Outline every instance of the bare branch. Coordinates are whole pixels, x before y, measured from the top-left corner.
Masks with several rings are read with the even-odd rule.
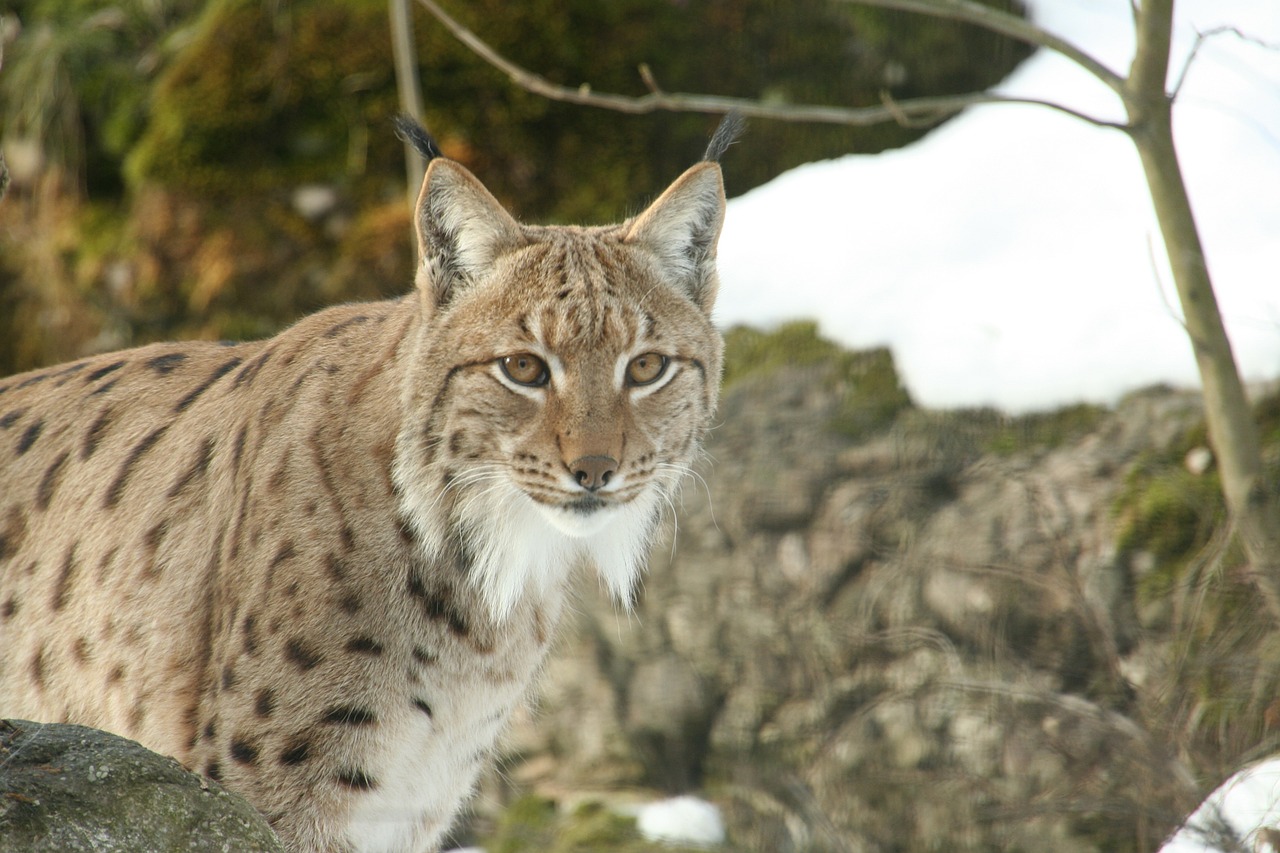
[[[477,56],[506,75],[514,84],[527,91],[557,101],[608,109],[629,114],[644,114],[660,111],[714,114],[741,113],[744,117],[853,126],[865,126],[894,121],[910,126],[928,126],[939,122],[969,107],[984,104],[1026,104],[1049,107],[1097,126],[1125,130],[1127,125],[1102,120],[1050,101],[982,93],[894,101],[885,95],[881,106],[851,108],[834,106],[775,104],[752,99],[685,93],[668,93],[660,88],[652,71],[641,65],[639,74],[650,94],[637,96],[597,92],[587,83],[574,88],[557,84],[510,61],[449,15],[433,0],[417,1]]]
[[[1204,43],[1211,39],[1224,34],[1234,35],[1239,40],[1273,51],[1280,51],[1280,44],[1275,44],[1242,32],[1238,27],[1224,25],[1201,32],[1197,31],[1194,43],[1183,64],[1171,93],[1171,99],[1176,100],[1184,84],[1190,69]]]
[[[1117,92],[1121,91],[1123,78],[1078,46],[1018,16],[992,8],[970,0],[843,0],[848,3],[919,13],[934,17],[967,23],[1036,46],[1052,50],[1075,62]]]

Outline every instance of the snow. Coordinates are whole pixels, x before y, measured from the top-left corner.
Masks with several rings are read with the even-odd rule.
[[[637,817],[637,826],[642,836],[647,840],[690,846],[709,847],[720,845],[725,841],[725,831],[719,811],[715,805],[696,797],[685,795],[646,804],[640,808]]]
[[[1014,413],[1085,401],[1112,404],[1127,391],[1157,383],[1196,388],[1198,380],[1138,158],[1128,137],[1040,106],[990,105],[971,109],[905,149],[804,165],[730,202],[720,249],[721,288],[716,318],[723,327],[744,322],[767,327],[792,318],[817,318],[823,333],[849,347],[889,346],[914,400],[930,407],[992,405]],[[1280,3],[1251,0],[1180,0],[1170,86],[1178,79],[1196,33],[1231,25],[1251,38],[1225,32],[1204,40],[1175,105],[1175,135],[1220,305],[1243,377],[1250,381],[1280,376],[1280,51],[1252,40],[1280,46]],[[1129,0],[1032,0],[1031,13],[1036,22],[1079,45],[1117,72],[1126,72],[1133,49]],[[1122,118],[1120,101],[1106,86],[1057,54],[1040,50],[997,88],[1000,92],[1053,100],[1110,121]]]
[[[1188,819],[1185,825],[1161,848],[1160,853],[1208,853],[1212,851],[1245,849],[1263,852],[1280,850],[1275,844],[1280,838],[1280,830],[1273,837],[1266,829],[1280,829],[1280,759],[1271,759],[1252,766],[1232,776],[1210,795]],[[1223,839],[1222,828],[1229,829],[1228,840],[1233,836],[1238,846],[1232,846]]]

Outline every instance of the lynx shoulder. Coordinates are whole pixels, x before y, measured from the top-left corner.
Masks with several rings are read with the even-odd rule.
[[[518,224],[462,165],[437,157],[429,167],[415,212],[421,262],[414,291],[397,300],[322,310],[269,340],[243,344],[169,343],[114,353],[0,380],[0,693],[0,716],[88,724],[133,737],[244,794],[295,851],[422,851],[435,849],[544,658],[577,567],[591,568],[619,601],[630,602],[654,526],[694,455],[717,401],[722,345],[709,317],[718,284],[713,260],[725,206],[719,167],[709,160],[693,166],[641,215],[610,228],[540,227]],[[419,128],[405,130],[432,154]]]

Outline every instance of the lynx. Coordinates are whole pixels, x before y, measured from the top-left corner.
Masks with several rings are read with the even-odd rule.
[[[725,208],[718,158],[737,131],[725,121],[706,154],[637,217],[609,227],[540,227],[519,224],[465,167],[441,156],[421,127],[400,128],[430,159],[414,216],[421,261],[414,291],[396,300],[323,309],[268,340],[240,344],[166,343],[97,356],[0,382],[0,716],[86,724],[129,736],[249,798],[293,851],[429,851],[437,848],[541,665],[579,566],[589,566],[624,607],[632,601],[652,532],[694,456],[717,403],[722,344],[709,316],[716,293],[715,250]]]

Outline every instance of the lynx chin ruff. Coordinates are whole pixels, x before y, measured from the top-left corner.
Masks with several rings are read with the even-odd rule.
[[[439,844],[544,658],[576,566],[592,566],[613,596],[629,606],[653,529],[689,464],[716,405],[722,345],[709,317],[718,284],[713,259],[725,208],[718,158],[738,130],[732,120],[718,129],[705,161],[689,169],[646,210],[621,225],[595,228],[525,226],[515,221],[465,168],[442,158],[421,128],[402,122],[400,131],[431,159],[415,212],[421,262],[414,293],[393,301],[336,307],[311,315],[270,340],[231,345],[190,342],[153,345],[0,379],[0,716],[95,725],[136,739],[248,797],[293,851],[431,851]]]

